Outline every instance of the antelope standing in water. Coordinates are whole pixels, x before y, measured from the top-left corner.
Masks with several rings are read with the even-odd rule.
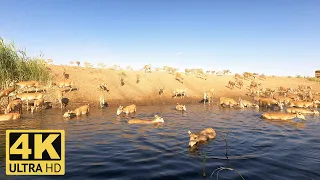
[[[41,93],[20,93],[22,94],[17,94],[16,97],[21,99],[22,101],[26,101],[27,103],[27,110],[29,110],[29,101],[32,100],[36,100],[42,98],[43,98],[44,95]]]
[[[214,93],[214,89],[213,88],[208,91],[205,91],[204,94],[204,98],[203,103],[205,104],[208,99],[208,103],[210,104],[213,100]]]
[[[221,97],[220,100],[219,104],[222,106],[225,105],[231,107],[238,105],[240,103],[237,102],[233,99],[225,97]]]
[[[8,104],[6,109],[5,110],[5,114],[7,114],[14,110],[18,110],[20,115],[21,113],[22,115],[22,103],[21,99],[16,99],[12,101]]]
[[[186,111],[186,106],[184,105],[180,105],[182,104],[177,103],[176,108],[176,110],[181,111]]]
[[[35,106],[31,107],[31,113],[35,112],[34,111],[34,110],[38,110],[40,108],[41,111],[44,104],[44,100],[45,99],[41,98],[34,101],[34,105]]]
[[[134,104],[124,107],[120,105],[118,109],[117,110],[116,114],[119,115],[123,112],[126,114],[127,114],[131,113],[136,112],[136,106],[137,105]]]
[[[64,113],[63,117],[68,118],[70,118],[76,116],[85,115],[89,113],[89,104],[85,105],[84,105],[75,109],[76,110],[70,110],[72,111],[68,110],[68,111]]]
[[[69,101],[69,99],[64,97],[63,98],[64,94],[62,90],[57,90],[57,99],[60,104],[61,109],[66,107],[68,105]]]

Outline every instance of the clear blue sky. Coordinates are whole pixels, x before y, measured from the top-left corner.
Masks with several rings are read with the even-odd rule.
[[[32,0],[0,0],[1,7],[0,30],[0,36],[9,41],[13,41],[20,47],[25,47],[30,55],[36,55],[41,51],[48,58],[52,58],[55,64],[67,64],[71,60],[88,61],[95,65],[99,62],[103,62],[109,66],[116,64],[140,67],[148,62],[155,66],[171,65],[181,69],[196,67],[215,70],[229,69],[234,72],[252,71],[278,75],[297,75],[314,76],[314,69],[320,69],[320,0],[206,0],[200,1],[138,0]]]

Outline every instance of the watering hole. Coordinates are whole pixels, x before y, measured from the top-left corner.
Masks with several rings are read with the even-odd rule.
[[[319,116],[306,115],[306,121],[295,120],[285,121],[275,121],[261,119],[261,110],[248,109],[242,110],[222,108],[206,105],[187,105],[187,112],[183,113],[174,110],[174,106],[162,105],[164,106],[137,106],[137,114],[116,116],[116,108],[96,109],[92,108],[89,115],[67,120],[61,118],[64,110],[56,109],[44,110],[31,115],[26,112],[21,120],[0,122],[0,179],[31,179],[26,176],[5,176],[5,130],[10,129],[64,129],[66,133],[66,174],[62,176],[33,176],[32,179],[135,179],[139,180],[146,179],[202,179],[204,171],[207,179],[217,179],[218,167],[233,168],[236,171],[223,170],[219,172],[219,179],[242,179],[237,173],[238,172],[246,179],[320,179],[320,131]],[[217,132],[217,137],[208,143],[191,150],[188,147],[189,139],[188,130],[198,132],[208,127],[213,127]],[[127,120],[133,117],[152,120],[155,114],[162,116],[166,122],[158,126],[150,125],[127,125]],[[211,173],[216,170],[211,178]]]

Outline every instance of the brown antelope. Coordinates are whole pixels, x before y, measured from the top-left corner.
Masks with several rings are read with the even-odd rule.
[[[244,84],[242,80],[236,79],[235,85],[239,87],[241,90]]]
[[[213,101],[213,97],[215,94],[214,93],[214,89],[213,88],[208,91],[205,91],[204,94],[204,101],[203,99],[204,104],[205,104],[207,100],[209,104]]]
[[[258,108],[260,107],[256,104],[249,102],[251,101],[244,100],[239,97],[239,104],[243,106],[244,107],[251,107]]]
[[[134,104],[124,107],[120,105],[118,109],[117,110],[116,114],[119,115],[123,112],[128,115],[130,113],[136,112],[136,106],[137,105]]]
[[[266,113],[261,114],[262,118],[272,120],[290,120],[296,118],[296,117],[301,119],[304,120],[305,120],[304,114],[303,116],[301,113],[293,114],[288,113],[272,112],[266,112]]]
[[[72,87],[73,85],[74,87],[74,82],[69,79],[62,81],[57,83],[57,85],[59,88],[63,88],[67,87],[71,89]]]
[[[164,122],[163,118],[157,115],[156,114],[153,120],[148,120],[136,119],[132,119],[128,121],[128,124],[153,124],[160,123],[164,123]]]
[[[288,113],[294,113],[309,114],[319,114],[319,111],[314,109],[314,110],[307,109],[303,108],[287,108],[286,111]]]
[[[296,107],[307,108],[312,106],[316,108],[317,108],[317,104],[316,101],[311,102],[301,101],[294,101],[290,102],[289,108],[290,107]]]
[[[251,96],[255,96],[255,95],[259,96],[261,92],[259,88],[255,87],[251,87],[250,89],[249,87],[250,94]]]
[[[15,84],[20,87],[22,89],[33,87],[37,88],[36,89],[36,93],[37,92],[39,87],[40,87],[40,83],[37,81],[22,81]]]
[[[37,93],[38,92],[34,93],[21,93],[16,95],[16,97],[21,99],[22,101],[26,101],[27,103],[27,110],[29,110],[29,101],[38,99],[43,98],[44,95],[41,93]]]
[[[300,101],[300,97],[296,94],[289,94],[287,95],[286,96],[286,97],[291,99],[290,103],[292,100],[296,101]]]
[[[266,79],[266,76],[263,74],[258,77],[261,79]]]
[[[17,109],[20,115],[21,113],[22,115],[22,103],[21,99],[16,99],[12,101],[7,105],[6,111],[5,109],[5,114],[10,113],[12,111]]]
[[[236,83],[230,80],[228,83],[228,87],[231,89],[233,89]]]
[[[167,72],[168,70],[169,74],[173,74],[178,70],[176,68],[168,67],[166,69]]]
[[[151,73],[151,65],[149,63],[148,65],[144,65],[143,69],[144,69],[145,72]]]
[[[163,86],[159,88],[159,94],[161,97],[164,93],[164,87]]]
[[[69,103],[69,99],[64,97],[63,98],[64,94],[62,90],[57,90],[57,99],[56,100],[60,103],[61,107],[61,108],[65,108],[68,104]]]
[[[233,99],[225,97],[220,97],[220,102],[218,103],[222,106],[225,105],[231,107],[232,107],[239,104],[240,103],[238,103]]]
[[[69,79],[69,74],[66,74],[66,72],[64,70],[62,74],[64,79],[65,80]]]
[[[308,91],[304,93],[305,94],[301,93],[302,95],[302,99],[307,101],[308,100],[312,100],[313,99],[313,95],[312,91],[308,90],[310,91]]]
[[[223,74],[225,75],[231,73],[230,70],[223,70]]]
[[[44,106],[44,98],[41,98],[34,101],[34,105],[35,106],[31,107],[31,113],[35,112],[34,111],[34,110],[38,110],[40,108],[41,111],[42,109],[43,104]]]
[[[107,84],[105,83],[100,85],[99,84],[99,89],[103,91],[107,91],[108,93],[109,89],[107,88]]]
[[[187,75],[192,72],[192,69],[185,69],[185,74]]]
[[[251,87],[256,88],[254,87],[259,88],[257,87],[261,86],[261,83],[258,83],[254,81],[252,81],[250,85],[250,89]]]
[[[281,102],[285,104],[285,105],[289,104],[292,100],[292,99],[288,97],[278,96],[279,97],[275,97],[273,98],[279,102]]]
[[[254,77],[252,73],[246,72],[244,72],[243,75],[244,79],[247,79],[251,77],[253,78]]]
[[[121,86],[124,86],[125,82],[124,84],[124,80],[121,76],[120,78]]]
[[[198,78],[206,80],[207,78],[205,74],[203,73],[198,73],[197,75],[197,79]]]
[[[89,113],[89,104],[85,105],[84,105],[75,109],[76,110],[68,110],[68,111],[64,113],[63,117],[68,118],[70,118],[76,116],[84,115]]]
[[[241,75],[237,73],[236,73],[234,77],[236,78],[234,79],[241,79]]]
[[[182,104],[177,103],[176,108],[176,110],[181,111],[186,111],[186,106],[184,105],[180,105]]]
[[[245,108],[244,104],[240,103],[237,104],[233,106],[232,107],[236,109],[244,109]]]
[[[283,103],[279,102],[276,100],[269,98],[260,98],[259,101],[259,105],[262,106],[269,107],[278,106],[281,111],[283,108]]]
[[[175,99],[179,94],[181,98],[186,96],[187,97],[188,97],[187,92],[187,90],[185,89],[176,89],[173,91],[174,97]]]
[[[193,133],[190,131],[188,131],[188,133],[190,137],[189,143],[189,147],[193,147],[195,145],[200,143],[204,143],[208,141],[210,139],[214,139],[216,136],[216,131],[211,128],[207,128],[203,130],[199,133]]]
[[[217,76],[222,76],[223,74],[223,72],[219,71],[217,72],[216,73]]]
[[[19,119],[21,116],[19,113],[9,113],[5,114],[1,114],[0,117],[0,121],[15,120]]]
[[[257,103],[258,103],[261,98],[262,97],[254,96],[253,99],[254,102]]]
[[[183,81],[184,79],[181,74],[177,72],[175,75],[175,79],[181,83],[183,84]]]
[[[139,83],[140,81],[140,74],[136,74],[136,83]]]
[[[15,88],[10,87],[6,89],[1,91],[0,94],[0,99],[3,97],[8,97],[8,104],[9,102],[9,97],[10,93],[14,92],[15,90]]]

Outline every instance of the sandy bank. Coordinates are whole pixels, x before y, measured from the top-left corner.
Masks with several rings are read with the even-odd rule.
[[[175,76],[166,72],[158,72],[146,73],[142,71],[137,71],[100,69],[69,66],[59,66],[53,65],[48,67],[50,67],[53,78],[53,82],[62,80],[63,78],[62,73],[64,68],[69,75],[70,79],[74,81],[76,86],[80,90],[71,92],[65,95],[70,99],[71,103],[78,104],[89,103],[93,106],[98,106],[99,98],[103,95],[109,106],[127,105],[133,103],[140,105],[174,104],[179,103],[189,104],[192,103],[199,103],[203,98],[204,91],[213,88],[215,89],[216,96],[214,100],[215,102],[222,96],[236,98],[240,97],[244,99],[251,100],[252,98],[246,95],[247,89],[251,81],[244,81],[244,87],[241,89],[238,88],[230,89],[226,87],[229,80],[234,80],[233,75],[215,76],[217,75],[208,75],[207,80],[200,79],[192,74],[188,75],[182,74],[184,77],[184,82],[183,84],[175,80]],[[263,87],[275,89],[279,85],[286,87],[298,87],[298,85],[311,85],[315,91],[320,91],[320,86],[318,83],[312,82],[302,78],[276,77],[268,77],[264,80],[256,80],[257,82],[261,82]],[[174,88],[187,88],[189,98],[172,98]],[[98,86],[106,82],[109,90],[109,92],[99,90]],[[162,85],[165,89],[162,98],[158,93],[159,89]],[[136,74],[140,74],[141,78],[140,82],[136,83]],[[120,81],[120,76],[124,78],[124,84],[122,87]]]

